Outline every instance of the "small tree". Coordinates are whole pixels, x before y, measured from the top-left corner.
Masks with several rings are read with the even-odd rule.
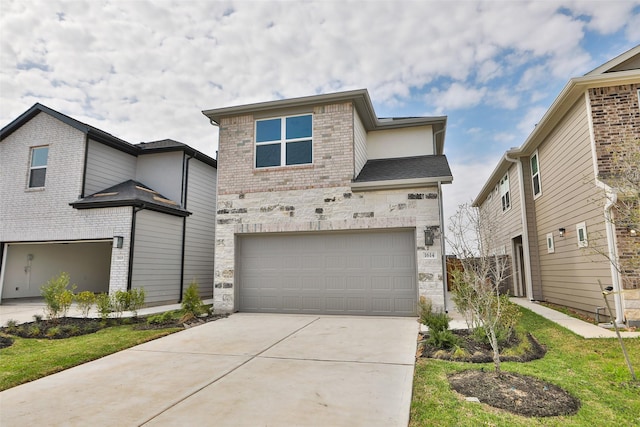
[[[57,319],[60,317],[65,317],[73,301],[73,291],[77,287],[73,284],[69,290],[70,277],[69,274],[65,272],[61,272],[59,276],[51,278],[46,284],[41,287],[41,294],[45,300],[46,308],[45,310],[47,315],[50,319]]]
[[[197,280],[194,279],[187,288],[184,293],[182,303],[181,303],[184,314],[181,320],[184,322],[190,320],[208,312],[209,310],[207,306],[202,301],[199,295]]]
[[[84,318],[87,318],[91,309],[96,301],[96,297],[94,293],[89,291],[83,291],[76,294],[74,298]]]
[[[450,275],[453,283],[454,301],[457,308],[466,318],[471,327],[482,329],[493,351],[493,359],[496,372],[500,373],[500,333],[504,328],[504,314],[510,303],[507,298],[500,298],[499,286],[508,276],[508,262],[506,256],[501,255],[497,244],[498,222],[488,209],[483,211],[464,203],[450,220],[448,242],[451,249],[460,261],[462,268]]]

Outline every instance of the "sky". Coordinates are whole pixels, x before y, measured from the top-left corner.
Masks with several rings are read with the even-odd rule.
[[[37,102],[133,143],[171,138],[216,157],[218,131],[200,111],[221,107],[364,88],[368,90],[378,117],[448,116],[445,149],[454,177],[454,183],[444,186],[445,218],[454,215],[457,205],[474,199],[506,149],[521,145],[570,78],[580,76],[640,43],[640,1],[624,0],[452,1],[210,1],[123,0],[82,1],[0,0],[0,126],[4,127]]]

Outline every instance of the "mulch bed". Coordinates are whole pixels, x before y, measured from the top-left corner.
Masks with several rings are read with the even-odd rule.
[[[489,370],[468,370],[449,375],[448,379],[452,389],[466,397],[478,399],[482,403],[526,417],[544,417],[576,414],[580,406],[580,402],[561,388],[537,378],[504,371],[496,373],[492,366]],[[417,357],[440,359],[459,362],[478,363],[493,363],[493,351],[490,345],[476,341],[468,330],[454,330],[453,332],[459,339],[459,347],[466,349],[466,354],[456,353],[454,349],[448,350],[433,347],[426,342],[428,334],[420,333],[419,338],[420,344]],[[501,355],[500,360],[504,362],[527,362],[542,358],[546,353],[546,348],[535,339],[531,334],[527,333],[525,337],[529,342],[529,349],[519,355]],[[502,351],[521,345],[520,338],[514,335],[510,340],[504,343]]]

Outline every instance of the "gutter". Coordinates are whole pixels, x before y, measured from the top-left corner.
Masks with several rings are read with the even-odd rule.
[[[185,255],[186,241],[186,234],[187,218],[186,215],[183,219],[182,241],[181,248],[181,263],[180,286],[180,292],[179,303],[181,303],[183,298],[184,284]],[[183,181],[183,193],[182,197],[183,207],[186,211],[188,188],[189,161],[195,157],[195,152],[193,154],[187,157],[184,162]]]
[[[615,241],[616,236],[614,223],[613,223],[611,210],[617,201],[617,193],[610,187],[598,180],[597,182],[601,183],[607,194],[607,202],[604,208],[605,223],[606,229],[608,248],[608,254],[610,265],[613,289],[614,301],[616,315],[615,324],[623,324],[624,320],[622,302],[620,281],[620,272],[618,264],[618,260]]]
[[[515,159],[509,157],[508,152],[504,153],[504,160],[508,162],[517,164],[518,175],[519,179],[519,189],[521,201],[521,213],[523,249],[523,255],[525,267],[524,276],[526,287],[526,296],[530,301],[534,301],[533,294],[533,290],[531,276],[531,266],[529,240],[529,234],[526,210],[526,203],[524,185],[524,180],[522,162],[520,158]]]
[[[127,281],[127,290],[132,290],[132,273],[133,268],[134,246],[135,236],[136,218],[136,213],[146,208],[144,204],[139,207],[133,207],[130,239],[129,256],[128,270]]]
[[[438,181],[438,194],[440,225],[440,236],[441,256],[443,285],[444,307],[444,312],[447,313],[448,311],[447,303],[448,295],[447,284],[448,278],[447,274],[446,257],[446,250],[444,232],[444,214],[442,192],[442,182]]]

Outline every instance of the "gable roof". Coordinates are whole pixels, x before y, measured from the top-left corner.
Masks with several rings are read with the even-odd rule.
[[[359,189],[410,187],[422,184],[445,183],[452,183],[453,177],[447,160],[444,155],[428,155],[399,158],[378,159],[368,160],[358,176],[352,181],[352,187]]]
[[[39,103],[33,104],[33,106],[0,130],[0,141],[3,140],[41,112],[45,113],[84,133],[91,139],[132,155],[136,156],[143,154],[170,151],[183,151],[188,155],[196,158],[213,167],[217,167],[217,161],[203,153],[185,144],[169,139],[137,144],[132,144],[128,142],[99,129],[79,121]]]
[[[183,217],[192,214],[180,206],[177,202],[168,199],[154,190],[137,181],[131,179],[73,202],[69,204],[76,209],[84,209],[113,207],[132,206]]]
[[[370,97],[366,89],[356,90],[293,98],[213,109],[203,110],[202,113],[209,118],[212,124],[219,125],[221,120],[226,117],[263,112],[274,112],[291,108],[307,107],[340,102],[352,102],[356,109],[366,130],[370,131],[428,125],[432,126],[438,154],[443,153],[447,116],[427,117],[416,117],[381,119],[376,116]]]
[[[534,129],[521,146],[512,148],[506,151],[474,201],[472,206],[478,206],[484,201],[495,185],[504,175],[515,159],[523,157],[530,157],[538,147],[561,121],[570,109],[589,89],[614,85],[635,84],[640,84],[640,46],[637,46],[583,76],[570,79],[566,85],[543,116]]]

